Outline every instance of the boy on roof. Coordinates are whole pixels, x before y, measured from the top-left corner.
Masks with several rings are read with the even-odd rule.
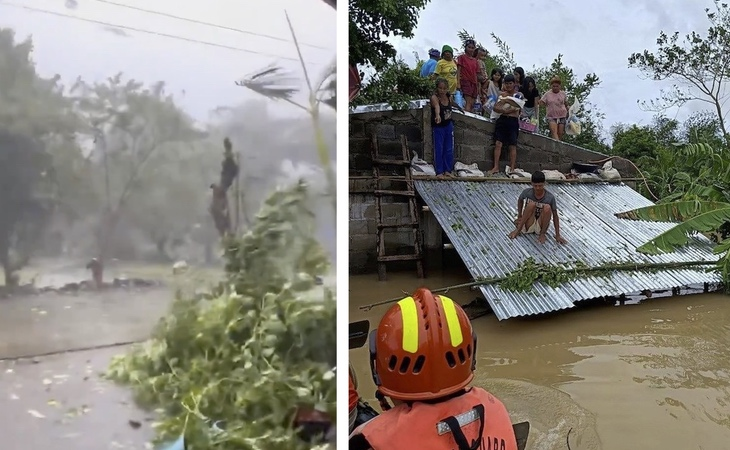
[[[552,217],[555,230],[555,238],[558,243],[567,245],[567,241],[561,236],[560,229],[560,224],[557,205],[555,196],[545,189],[545,174],[541,171],[535,171],[531,177],[532,187],[524,190],[519,196],[517,208],[518,216],[515,221],[516,229],[508,235],[510,239],[514,239],[523,232],[528,234],[533,233],[538,234],[538,242],[542,244],[546,241],[546,234],[550,226],[550,218]]]

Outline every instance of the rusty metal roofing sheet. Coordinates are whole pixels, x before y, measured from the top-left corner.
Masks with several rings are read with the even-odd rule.
[[[508,274],[530,256],[540,263],[573,265],[578,260],[593,268],[608,263],[646,263],[708,261],[708,266],[718,259],[712,252],[713,243],[702,235],[692,236],[689,245],[669,254],[647,255],[636,252],[635,248],[670,228],[674,224],[617,219],[614,214],[654,204],[625,184],[591,183],[549,185],[547,189],[556,196],[561,224],[561,233],[569,242],[564,246],[554,241],[552,229],[546,243],[541,245],[533,234],[509,241],[507,234],[513,230],[517,209],[517,199],[521,191],[530,186],[525,183],[416,180],[416,188],[431,210],[474,277],[499,277]],[[608,296],[637,293],[646,289],[657,290],[704,283],[716,283],[721,281],[716,274],[706,272],[702,266],[694,269],[663,270],[652,272],[616,272],[606,277],[590,277],[574,280],[552,288],[541,282],[536,283],[532,291],[519,293],[504,291],[495,285],[480,286],[481,291],[499,319],[542,313],[573,307],[577,301]]]

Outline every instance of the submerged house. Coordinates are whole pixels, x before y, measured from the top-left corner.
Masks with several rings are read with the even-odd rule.
[[[377,270],[382,280],[386,275],[386,265],[417,266],[420,277],[430,269],[439,269],[445,252],[455,250],[474,279],[502,279],[523,267],[526,261],[567,268],[631,267],[636,270],[600,270],[551,286],[542,281],[535,282],[531,289],[519,291],[500,288],[500,283],[482,284],[478,288],[499,320],[572,308],[580,301],[617,297],[664,290],[676,292],[688,286],[700,286],[707,289],[720,283],[719,275],[706,271],[718,258],[712,252],[714,244],[702,235],[694,236],[688,246],[668,254],[648,255],[637,252],[637,247],[670,228],[674,224],[623,220],[616,217],[618,213],[654,204],[634,190],[634,168],[620,161],[614,164],[624,177],[625,182],[566,182],[549,184],[548,189],[556,195],[560,211],[562,235],[570,242],[565,247],[556,243],[549,231],[546,244],[538,244],[534,235],[511,240],[506,236],[514,227],[518,194],[530,184],[509,179],[461,178],[446,180],[412,176],[408,160],[415,154],[430,163],[433,157],[429,109],[425,101],[411,102],[410,109],[395,111],[387,105],[360,106],[351,110],[349,123],[350,271],[354,273]],[[518,144],[518,166],[528,172],[547,169],[568,172],[574,163],[605,159],[605,155],[535,134],[521,132]],[[494,123],[469,113],[455,115],[455,159],[465,164],[476,164],[484,171],[492,166]]]

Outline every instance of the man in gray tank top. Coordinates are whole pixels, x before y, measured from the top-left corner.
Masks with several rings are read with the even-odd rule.
[[[560,235],[560,224],[557,205],[555,196],[545,189],[545,174],[541,171],[535,171],[531,177],[532,187],[523,190],[518,199],[518,216],[515,221],[516,229],[508,235],[510,239],[514,239],[522,233],[534,233],[538,235],[538,242],[542,244],[546,241],[546,234],[550,226],[550,218],[552,217],[555,230],[555,240],[561,244],[567,244],[567,241]]]

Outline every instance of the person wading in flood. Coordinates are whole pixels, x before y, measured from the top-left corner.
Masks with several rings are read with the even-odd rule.
[[[567,241],[561,236],[560,229],[560,224],[557,205],[555,196],[545,189],[545,175],[542,171],[537,171],[532,174],[531,179],[532,187],[524,190],[519,196],[517,208],[518,216],[515,222],[516,229],[508,235],[510,239],[514,239],[523,232],[528,234],[533,233],[538,234],[538,242],[542,244],[546,241],[546,234],[550,226],[550,218],[552,217],[555,230],[555,240],[561,244],[567,244]]]
[[[423,287],[399,302],[386,312],[377,329],[372,331],[369,338],[371,370],[384,413],[355,428],[349,439],[349,450],[419,449],[438,450],[477,450],[484,449],[517,450],[517,442],[508,412],[502,402],[481,387],[468,387],[474,377],[477,337],[464,310],[452,300],[442,295],[435,295]],[[395,406],[390,408],[385,397],[391,397]]]

